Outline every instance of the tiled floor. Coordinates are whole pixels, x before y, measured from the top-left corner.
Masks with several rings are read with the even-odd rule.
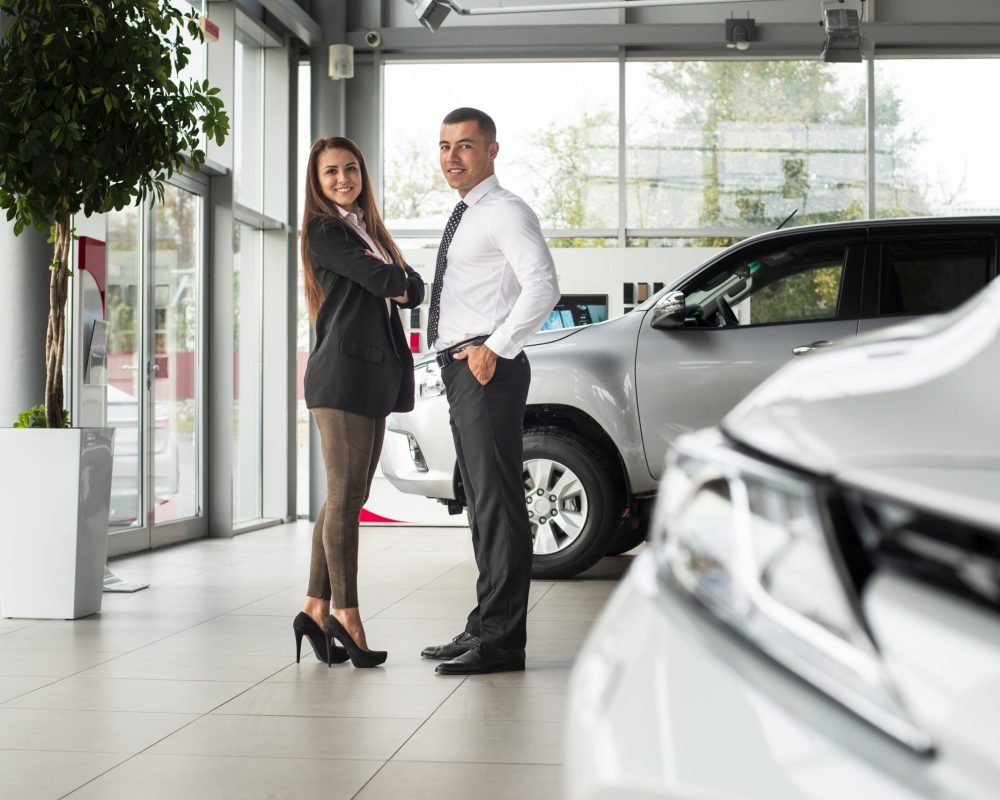
[[[538,581],[531,584],[527,672],[467,677],[440,677],[418,651],[459,633],[472,602],[475,572],[467,528],[363,528],[360,565],[360,602],[370,645],[390,652],[385,666],[357,671],[348,663],[328,668],[309,655],[296,665],[290,620],[302,605],[309,553],[310,525],[300,522],[224,540],[201,541],[113,562],[119,577],[150,582],[151,588],[135,594],[105,594],[102,614],[73,622],[0,619],[0,799],[115,798],[206,800],[273,798],[433,800],[512,798],[555,800],[561,796],[562,720],[568,671],[588,628],[631,559],[607,558],[578,580],[558,582]]]

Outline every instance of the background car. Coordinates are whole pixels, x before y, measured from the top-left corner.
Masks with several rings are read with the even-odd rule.
[[[138,403],[135,397],[112,385],[107,385],[107,425],[116,429],[113,465],[111,501],[109,521],[112,526],[130,525],[137,519],[139,504],[139,450]],[[169,415],[159,402],[154,407],[154,502],[164,503],[179,491],[179,458],[178,447],[169,427]]]
[[[761,381],[791,359],[911,317],[952,309],[996,277],[1000,219],[991,217],[865,221],[801,227],[758,235],[722,251],[624,316],[595,325],[537,333],[527,347],[533,370],[524,433],[524,488],[534,539],[534,576],[565,577],[579,573],[604,555],[627,551],[643,540],[667,448],[680,434],[714,424]],[[390,415],[381,464],[383,473],[398,490],[442,500],[457,514],[465,505],[439,369],[430,355],[415,364],[418,400],[412,413]]]
[[[650,541],[596,622],[573,669],[567,703],[565,796],[580,800],[603,798],[759,798],[768,800],[996,798],[1000,784],[1000,430],[995,418],[1000,390],[1000,282],[949,315],[903,326],[856,345],[792,364],[771,378],[713,429],[679,438],[668,460]]]

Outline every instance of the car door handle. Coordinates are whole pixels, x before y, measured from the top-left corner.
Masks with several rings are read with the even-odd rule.
[[[831,346],[834,342],[827,340],[818,340],[809,344],[795,347],[792,350],[793,355],[802,355],[811,351]]]

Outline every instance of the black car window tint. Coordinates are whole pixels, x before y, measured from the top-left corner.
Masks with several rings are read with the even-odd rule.
[[[984,287],[989,280],[991,243],[985,240],[965,241],[887,243],[883,247],[879,297],[879,314],[883,315],[939,313],[955,307]]]

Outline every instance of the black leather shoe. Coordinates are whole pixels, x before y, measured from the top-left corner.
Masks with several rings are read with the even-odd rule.
[[[479,638],[468,633],[464,632],[453,638],[449,644],[425,647],[421,652],[421,657],[438,660],[451,660],[474,648],[479,646],[480,642]]]
[[[436,673],[452,675],[479,674],[509,671],[522,671],[525,667],[525,651],[521,649],[507,650],[480,643],[478,647],[469,650],[460,656],[451,660],[442,662],[435,668]]]

